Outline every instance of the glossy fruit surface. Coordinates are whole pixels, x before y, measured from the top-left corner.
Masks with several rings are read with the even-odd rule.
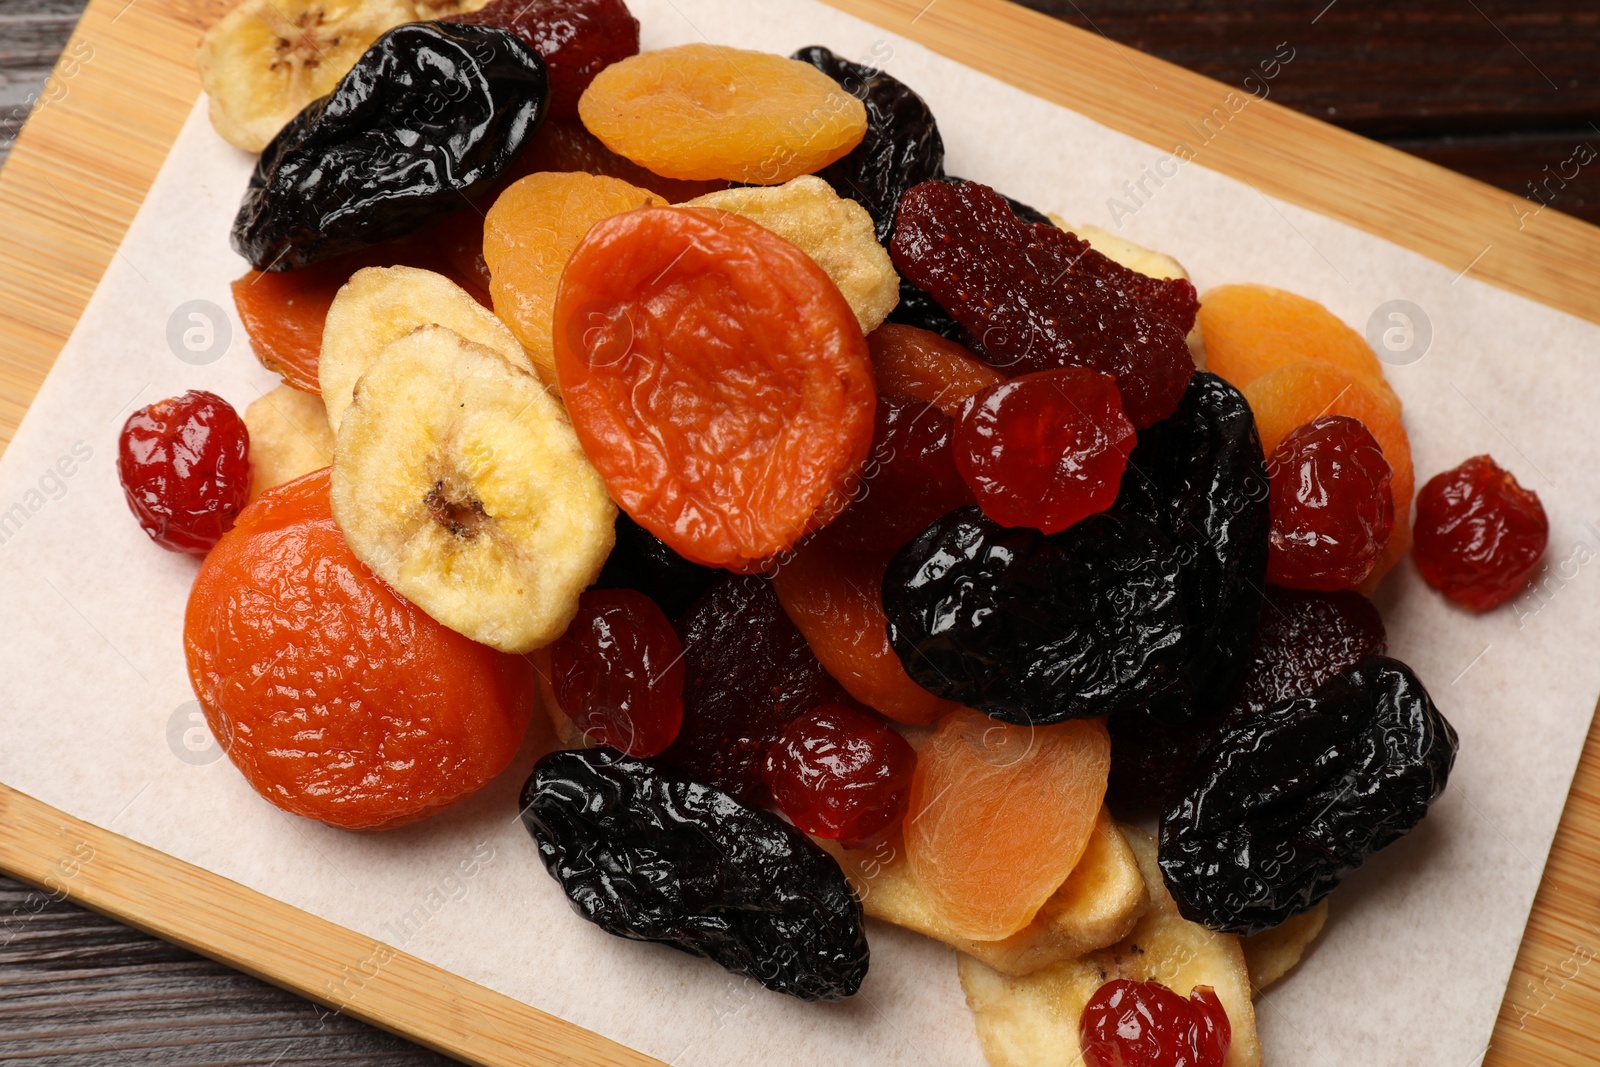
[[[889,321],[868,335],[867,340],[879,393],[911,396],[936,406],[953,419],[960,417],[968,399],[985,389],[1006,381],[1004,376],[978,359],[965,347],[928,330]]]
[[[1271,529],[1267,577],[1274,584],[1295,588],[1332,590],[1355,587],[1367,577],[1387,545],[1394,523],[1391,469],[1375,439],[1360,421],[1346,416],[1323,416],[1296,429],[1281,441],[1269,458]]]
[[[476,791],[507,766],[523,740],[534,700],[534,676],[526,658],[497,652],[447,629],[392,591],[351,554],[331,514],[326,468],[265,492],[206,558],[191,590],[183,629],[190,680],[213,733],[254,789],[285,811],[347,829],[383,829],[424,818]]]
[[[445,22],[495,27],[511,32],[542,57],[549,71],[551,114],[575,119],[579,98],[601,69],[639,52],[639,23],[621,0],[493,0],[475,11],[449,16]]]
[[[973,499],[959,471],[954,446],[957,427],[938,407],[907,396],[879,394],[877,401],[873,443],[849,507],[816,536],[828,543],[852,551],[894,551],[936,519]]]
[[[209,392],[191,390],[180,396],[151,404],[132,413],[119,435],[118,473],[127,503],[144,530],[159,546],[174,551],[203,555],[228,531],[250,499],[249,433],[240,415],[224,399]]]
[[[1135,444],[1135,430],[1123,412],[1116,384],[1110,376],[1076,366],[1019,376],[976,395],[963,413],[956,434],[955,461],[986,516],[1004,526],[1027,526],[1052,534],[1109,507],[1116,499],[1130,452]]]
[[[680,203],[729,186],[724,180],[684,181],[663,177],[612,151],[578,122],[553,117],[542,124],[511,168],[517,178],[539,172],[581,172],[615,178],[637,187],[650,190],[670,203]]]
[[[1537,494],[1521,486],[1511,474],[1498,466],[1490,456],[1481,454],[1429,480],[1417,497],[1416,562],[1425,580],[1452,600],[1476,610],[1488,610],[1521,592],[1542,557],[1548,542],[1549,522]]]
[[[805,833],[840,841],[850,848],[878,838],[898,825],[905,813],[918,756],[909,744],[880,719],[845,706],[828,705],[813,710],[788,724],[767,753],[762,775],[780,811]]]
[[[1115,979],[1100,987],[1086,1004],[1078,1026],[1085,1067],[1223,1067],[1231,1042],[1231,1028],[1226,1011],[1213,990],[1200,986],[1186,999],[1161,983]]]
[[[899,722],[926,727],[959,707],[930,693],[911,679],[889,642],[881,591],[888,554],[845,552],[816,537],[797,549],[774,573],[771,582],[787,614],[804,635],[809,646],[826,670],[858,701]]]
[[[566,631],[551,647],[552,683],[558,706],[591,743],[611,747],[640,758],[657,755],[677,737],[683,715],[683,685],[682,646],[668,619],[649,597],[630,589],[592,589],[581,596],[577,615]]]
[[[692,180],[719,179],[771,186],[817,171],[851,152],[867,131],[866,108],[828,76],[809,64],[766,53],[698,43],[650,51],[613,64],[597,76],[579,102],[579,111],[585,126],[612,150],[665,177]]]
[[[1039,727],[1013,726],[964,709],[945,718],[919,755],[904,836],[908,862],[931,903],[959,937],[997,941],[1024,927],[1067,877],[1086,847],[1104,796],[1111,746],[1102,722],[1079,721]]]
[[[649,208],[606,220],[594,226],[568,262],[556,304],[554,338],[556,363],[563,399],[585,450],[620,507],[679,554],[701,564],[748,570],[796,543],[806,532],[837,515],[850,498],[851,481],[870,450],[876,396],[865,344],[854,314],[829,277],[798,248],[748,220],[729,213],[687,208]]]

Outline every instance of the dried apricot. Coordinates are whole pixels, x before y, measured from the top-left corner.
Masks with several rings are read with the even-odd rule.
[[[904,833],[908,863],[935,908],[961,937],[996,941],[1020,930],[1067,878],[1088,845],[1105,792],[1110,763],[1110,742],[1103,720],[1077,720],[1049,726],[1015,726],[966,709],[945,718],[919,756]]]
[[[511,172],[517,178],[542,171],[559,172],[578,171],[615,178],[655,193],[670,203],[681,203],[728,186],[724,180],[681,181],[656,174],[612,151],[579,123],[552,118],[544,122],[514,163]]]
[[[183,629],[189,678],[212,731],[249,783],[266,799],[285,811],[347,829],[384,829],[421,819],[476,791],[509,765],[526,731],[533,704],[534,676],[527,660],[479,645],[436,622],[384,584],[351,554],[333,518],[329,501],[329,471],[325,469],[269,490],[243,512],[234,527],[206,557],[190,593]]]
[[[1204,294],[1197,320],[1204,337],[1207,368],[1241,390],[1262,375],[1294,362],[1329,363],[1353,375],[1398,410],[1400,403],[1385,380],[1382,365],[1364,338],[1318,302],[1286,291],[1254,283],[1216,286]]]
[[[853,698],[903,724],[925,726],[958,709],[958,705],[938,698],[912,681],[888,641],[881,591],[888,555],[842,552],[813,540],[785,560],[771,580],[785,611],[804,636],[819,661]]]
[[[865,342],[853,313],[827,274],[797,247],[738,215],[697,208],[645,208],[595,224],[566,265],[556,302],[553,338],[560,387],[579,439],[619,506],[681,556],[708,565],[750,570],[796,543],[806,531],[829,520],[849,501],[848,486],[870,449],[876,396]]]
[[[1330,364],[1302,362],[1287,365],[1261,375],[1241,390],[1254,414],[1264,453],[1271,455],[1290,432],[1322,416],[1343,415],[1359,420],[1376,440],[1392,470],[1393,530],[1384,551],[1359,589],[1369,594],[1392,566],[1409,551],[1411,544],[1410,516],[1414,486],[1414,474],[1409,439],[1401,423],[1399,409],[1374,392],[1358,376]]]
[[[864,334],[874,331],[884,320],[899,300],[899,280],[886,250],[877,241],[871,216],[856,201],[843,199],[824,180],[807,174],[777,187],[743,187],[707,194],[686,205],[731,211],[761,225],[801,248],[828,273],[855,312]]]
[[[690,44],[644,53],[613,64],[597,76],[578,102],[584,125],[612,150],[665,177],[691,180],[720,179],[772,186],[817,171],[848,154],[865,136],[867,120],[864,104],[812,65],[772,54],[705,44]]]
[[[952,418],[959,418],[969,397],[1006,380],[1002,374],[980,361],[962,346],[928,330],[897,323],[885,323],[872,332],[867,339],[879,393],[906,395],[933,404]]]
[[[509,326],[547,381],[553,381],[554,369],[551,323],[561,272],[574,250],[597,221],[642,207],[665,205],[665,201],[650,192],[614,178],[574,172],[532,174],[517,181],[496,200],[483,221],[483,255],[491,277],[490,291],[496,314]]]

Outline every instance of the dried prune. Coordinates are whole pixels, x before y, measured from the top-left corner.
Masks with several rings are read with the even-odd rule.
[[[1286,701],[1231,729],[1195,763],[1180,797],[1163,812],[1160,828],[1160,862],[1165,882],[1185,919],[1244,936],[1274,926],[1314,906],[1370,856],[1412,830],[1445,787],[1454,759],[1458,737],[1409,666],[1377,656],[1337,675],[1311,696]]]
[[[841,195],[861,203],[872,216],[879,242],[887,244],[892,234],[896,209],[903,193],[914,185],[943,176],[944,148],[934,115],[920,96],[886,72],[845,60],[823,46],[810,46],[795,52],[792,58],[811,64],[865,104],[868,125],[864,138],[850,153],[817,173]]]
[[[1245,664],[1254,637],[1265,592],[1270,523],[1265,462],[1251,411],[1238,390],[1213,374],[1196,371],[1174,415],[1142,432],[1128,463],[1116,507],[1154,522],[1178,547],[1184,561],[1183,592],[1193,637],[1187,671],[1188,692],[1157,710],[1166,721],[1220,713]]]
[[[870,963],[861,906],[836,863],[800,832],[772,814],[748,808],[721,791],[604,748],[551,753],[537,763],[521,794],[521,818],[538,845],[542,860],[580,915],[616,936],[665,944],[709,959],[772,990],[808,1000],[838,1000],[856,993]]]
[[[399,26],[378,39],[330,94],[305,107],[262,151],[231,232],[232,246],[258,270],[292,270],[329,256],[409,233],[488,190],[505,171],[545,114],[549,92],[547,69],[537,54],[512,34],[490,27],[419,22]]]
[[[887,322],[916,327],[935,333],[948,340],[964,344],[968,338],[967,331],[929,294],[901,277],[899,301],[888,317]]]
[[[1360,593],[1302,591],[1269,586],[1249,659],[1225,714],[1212,714],[1176,724],[1164,721],[1148,709],[1136,709],[1110,719],[1113,757],[1108,801],[1124,813],[1159,811],[1176,797],[1194,761],[1232,726],[1252,720],[1283,701],[1309,696],[1335,675],[1369,657],[1383,655],[1388,650],[1385,629],[1377,609]]]
[[[1179,557],[1169,539],[1147,520],[1114,512],[1092,516],[1057,534],[1001,526],[970,506],[945,515],[900,551],[889,565],[883,587],[890,643],[913,679],[934,694],[1009,722],[1041,724],[1105,715],[1159,699],[1182,681],[1191,628],[1183,603]]]
[[[691,562],[671,550],[665,543],[641,527],[624,513],[618,512],[615,528],[616,542],[595,585],[599,588],[627,588],[642,592],[656,602],[669,619],[676,619],[726,571]]]
[[[1013,375],[1071,365],[1099,370],[1116,378],[1125,410],[1138,429],[1169,416],[1179,404],[1194,368],[1185,340],[1199,306],[1194,290],[1187,281],[1149,279],[1115,263],[1066,230],[1021,220],[997,192],[977,182],[930,181],[914,187],[901,198],[890,252],[902,277],[926,291],[972,335],[989,362]]]
[[[823,668],[783,608],[770,582],[761,576],[728,576],[710,588],[676,623],[684,649],[684,717],[677,740],[656,759],[751,803],[766,803],[770,798],[761,777],[766,751],[791,721],[822,704],[852,704],[846,692]]]

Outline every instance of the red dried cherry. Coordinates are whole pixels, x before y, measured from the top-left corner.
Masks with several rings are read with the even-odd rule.
[[[1080,1043],[1086,1067],[1222,1067],[1231,1043],[1231,1028],[1225,1009],[1210,987],[1196,987],[1187,1000],[1159,982],[1137,982],[1120,978],[1102,985],[1086,1004],[1079,1023]]]
[[[917,758],[911,746],[882,720],[844,706],[828,705],[817,708],[788,724],[766,755],[762,777],[781,811],[803,831],[821,837],[841,840],[848,848],[873,840],[899,824],[905,813]]]
[[[590,589],[581,596],[577,616],[551,649],[552,682],[559,707],[590,740],[641,758],[657,755],[675,740],[682,724],[684,679],[681,643],[665,614],[646,594],[630,589]]]
[[[968,405],[956,429],[956,463],[987,517],[1005,526],[1028,526],[1052,534],[1109,507],[1115,500],[1135,438],[1134,427],[1124,413],[1116,383],[1110,376],[1076,366],[1020,376],[980,392]]]
[[[450,16],[442,21],[495,27],[513,33],[542,57],[549,71],[551,115],[575,119],[579,97],[603,68],[640,52],[640,25],[622,0],[494,0],[475,11]]]
[[[248,503],[250,486],[249,435],[242,418],[223,398],[206,391],[190,391],[178,397],[159,401],[133,413],[124,425],[119,438],[118,473],[129,506],[150,538],[167,550],[203,555],[213,547]]]
[[[897,549],[941,516],[971,501],[971,496],[958,471],[952,447],[955,429],[953,420],[935,405],[903,395],[878,395],[873,445],[862,471],[862,483],[849,507],[825,531],[828,544],[851,551],[887,551]]]
[[[1475,610],[1491,609],[1520,592],[1544,553],[1550,526],[1537,494],[1524,488],[1488,455],[1479,455],[1431,479],[1418,494],[1414,532],[1416,565],[1426,581],[1452,600]]]
[[[1354,587],[1367,577],[1386,546],[1394,525],[1394,504],[1391,491],[1392,470],[1375,438],[1359,420],[1345,416],[1324,416],[1297,428],[1280,442],[1269,459],[1271,529],[1267,580],[1286,587],[1328,591]]]

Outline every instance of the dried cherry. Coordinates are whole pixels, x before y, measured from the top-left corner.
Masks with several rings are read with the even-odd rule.
[[[901,200],[890,252],[902,277],[929,293],[974,337],[988,362],[1013,374],[1071,366],[1089,367],[1115,376],[1129,420],[1142,429],[1173,413],[1195,368],[1185,342],[1199,305],[1188,281],[1151,279],[1120,266],[1065,230],[1020,219],[999,193],[977,182],[928,181],[907,191]]]
[[[627,589],[585,591],[580,598],[577,615],[551,648],[552,683],[557,705],[589,740],[641,758],[657,755],[676,738],[682,721],[684,677],[681,642],[661,609],[642,593]]]
[[[1480,455],[1429,480],[1418,495],[1415,531],[1415,555],[1418,568],[1427,582],[1453,600],[1475,610],[1491,609],[1520,592],[1548,546],[1549,521],[1536,493],[1522,487],[1511,474],[1498,466],[1489,455]]]
[[[1210,987],[1196,987],[1187,999],[1161,983],[1116,979],[1101,986],[1088,1000],[1079,1021],[1080,1044],[1085,1067],[1223,1067],[1232,1039],[1231,1026],[1222,1003]]]
[[[861,906],[836,862],[800,832],[770,813],[749,808],[719,790],[604,748],[551,753],[537,763],[520,796],[522,821],[538,845],[541,858],[580,915],[616,936],[672,946],[759,981],[766,988],[807,1000],[837,1000],[856,993],[870,962]]]
[[[1000,526],[975,507],[963,507],[941,518],[896,554],[885,574],[883,592],[890,642],[912,679],[936,695],[1012,723],[1040,724],[1105,715],[1160,699],[1182,682],[1191,639],[1191,624],[1184,605],[1180,559],[1170,540],[1154,525],[1134,515],[1111,512],[1092,516],[1057,534]]]
[[[678,620],[676,627],[684,649],[684,713],[679,738],[656,759],[752,804],[770,799],[761,778],[766,751],[790,722],[819,705],[849,703],[848,695],[824,669],[785,612],[770,582],[763,577],[729,575],[713,586]]]
[[[1391,489],[1392,471],[1375,438],[1358,419],[1337,415],[1321,417],[1294,430],[1276,447],[1269,461],[1271,528],[1267,576],[1273,583],[1294,588],[1331,590],[1355,587],[1368,576],[1387,544],[1395,519]]]
[[[912,747],[883,720],[848,707],[825,704],[790,722],[767,752],[762,776],[780,811],[805,833],[840,841],[848,848],[858,847],[884,835],[899,824],[906,811],[917,756]]]
[[[493,0],[479,9],[446,17],[443,22],[495,27],[514,34],[543,58],[549,73],[551,114],[571,119],[577,117],[578,100],[595,76],[606,66],[639,53],[640,25],[622,0]]]
[[[153,403],[134,412],[125,423],[119,437],[117,468],[127,503],[143,529],[154,542],[167,550],[203,555],[227,532],[250,499],[249,433],[241,416],[222,398],[209,392],[191,390],[180,396]]]
[[[1454,761],[1458,737],[1409,666],[1377,656],[1335,675],[1311,696],[1288,700],[1234,725],[1196,761],[1180,796],[1161,814],[1160,862],[1165,882],[1185,919],[1244,936],[1274,926],[1314,906],[1372,855],[1413,829],[1444,789]]]
[[[548,110],[549,81],[543,61],[514,35],[491,27],[420,22],[401,25],[379,37],[331,93],[302,110],[263,150],[232,228],[232,246],[259,271],[295,270],[325,257],[409,233],[491,189]]]

